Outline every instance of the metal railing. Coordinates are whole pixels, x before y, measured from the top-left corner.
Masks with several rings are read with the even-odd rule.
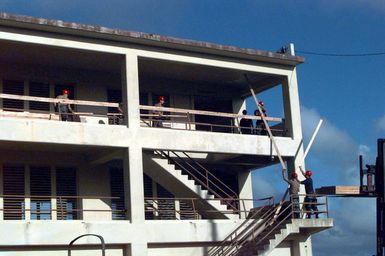
[[[141,120],[144,125],[152,127],[160,127],[154,124],[162,123],[162,128],[168,128],[184,130],[193,130],[200,131],[221,132],[243,134],[241,133],[250,134],[265,135],[265,128],[261,127],[244,127],[240,126],[240,119],[261,120],[261,116],[243,115],[230,113],[206,111],[199,110],[187,109],[164,107],[160,107],[140,105],[141,115]],[[266,120],[271,123],[276,123],[270,127],[270,128],[275,136],[286,136],[283,118],[266,117]],[[163,112],[161,116],[153,113]],[[203,118],[202,117],[208,121],[198,121]]]
[[[229,235],[217,246],[213,247],[207,252],[206,256],[231,256],[242,255],[243,252],[253,252],[255,255],[260,247],[261,248],[268,238],[282,229],[282,225],[289,223],[293,219],[302,219],[309,213],[315,214],[319,217],[328,217],[328,203],[327,196],[314,194],[315,195],[308,195],[322,200],[322,202],[303,202],[297,201],[297,198],[307,195],[300,194],[290,196],[290,201],[281,201],[278,205],[268,207],[263,214],[256,218],[255,217],[263,208],[259,209],[251,218],[246,220]],[[307,207],[311,207],[313,206],[321,207],[323,209],[311,210],[313,211],[306,210]]]
[[[27,219],[38,220],[81,220],[84,213],[111,213],[111,215],[125,215],[126,211],[125,209],[103,209],[81,208],[81,200],[86,199],[92,199],[109,200],[120,199],[119,197],[87,196],[37,196],[33,195],[29,196],[21,195],[0,195],[3,202],[3,206],[0,210],[4,220],[23,220]]]
[[[63,120],[64,116],[67,121],[74,122],[88,122],[102,124],[117,124],[122,125],[124,124],[123,119],[124,117],[122,113],[119,113],[119,104],[117,103],[102,102],[83,100],[60,99],[52,98],[30,96],[9,94],[0,93],[0,99],[5,100],[23,101],[32,102],[42,102],[52,104],[45,110],[40,110],[31,108],[27,109],[24,109],[24,104],[20,107],[16,108],[8,107],[3,107],[0,111],[0,116],[5,117],[28,118],[36,119],[57,120],[55,121]],[[59,104],[72,105],[79,105],[88,106],[99,109],[98,111],[90,112],[79,112],[75,111],[67,113],[60,113],[60,110],[55,111],[53,105],[61,105]],[[116,109],[115,113],[107,113],[106,108]]]
[[[204,188],[215,197],[221,200],[225,204],[233,211],[237,211],[239,207],[237,204],[238,194],[208,170],[201,164],[195,160],[190,157],[187,153],[181,152],[186,159],[182,157],[174,151],[166,151],[156,150],[155,152],[162,156],[164,158],[168,160],[177,167],[186,173],[191,178]]]
[[[262,211],[254,211],[246,207],[246,204],[252,203],[261,205],[261,208],[266,209],[265,207],[271,207],[274,203],[274,198],[272,197],[257,199],[235,199],[240,207],[236,210],[225,210],[205,209],[201,206],[203,201],[221,201],[218,199],[186,198],[175,198],[153,197],[145,197],[144,201],[145,205],[145,210],[147,219],[165,220],[170,219],[176,220],[191,219],[205,219],[207,216],[218,213],[225,214],[236,214],[245,216],[249,219],[257,216]],[[235,201],[231,197],[230,199],[221,199],[224,200]]]

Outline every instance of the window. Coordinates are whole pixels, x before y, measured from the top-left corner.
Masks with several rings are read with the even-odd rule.
[[[25,211],[24,196],[25,192],[24,165],[7,165],[9,164],[3,166],[3,172],[4,206],[4,220],[21,220],[25,219]]]
[[[110,168],[110,179],[111,197],[117,197],[112,199],[111,200],[112,219],[114,220],[124,220],[125,218],[125,205],[124,188],[124,184],[123,169],[121,168]]]
[[[56,177],[57,199],[57,220],[73,220],[78,219],[78,214],[77,209],[78,209],[77,191],[76,172],[76,168],[70,168],[56,168]]]
[[[48,83],[30,82],[29,87],[29,95],[31,96],[38,97],[42,97],[49,98],[50,96],[50,90],[49,85]],[[29,104],[29,108],[30,110],[49,111],[50,109],[49,103],[47,102],[30,101]]]
[[[30,166],[30,178],[31,200],[31,220],[47,220],[51,219],[51,197],[50,199],[51,193],[51,171],[49,166]]]
[[[24,95],[24,83],[23,81],[9,80],[4,80],[3,83],[3,93],[6,94],[20,95]],[[22,100],[8,99],[3,99],[3,106],[4,110],[13,111],[23,111],[24,109],[24,101]]]

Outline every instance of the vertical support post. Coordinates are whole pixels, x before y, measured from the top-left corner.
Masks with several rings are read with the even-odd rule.
[[[3,79],[0,79],[0,93],[3,93]],[[3,100],[1,97],[0,102],[0,110],[3,110]]]
[[[51,196],[52,194],[51,203],[51,219],[53,220],[57,220],[57,200],[56,179],[56,170],[54,166],[51,166]],[[60,205],[61,207],[63,206],[61,205]]]
[[[27,96],[29,95],[29,82],[28,80],[24,80],[23,82],[24,86],[24,95],[28,95]],[[29,111],[29,102],[31,101],[26,100],[22,101],[24,102],[24,111]]]
[[[253,198],[251,172],[249,171],[245,171],[243,172],[238,172],[238,177],[239,197],[241,199],[249,199]],[[246,218],[248,212],[252,207],[253,209],[253,201],[251,200],[246,200],[248,201],[243,201],[243,203],[244,207],[243,212],[240,212],[241,218]]]
[[[31,197],[30,178],[30,167],[31,166],[27,165],[25,167],[25,203],[24,210],[25,220],[29,221],[31,218]]]
[[[4,192],[3,183],[4,185],[3,178],[3,165],[0,161],[0,193],[2,196],[0,198],[0,209],[3,209],[0,212],[0,220],[4,220],[4,199],[3,194],[4,196]]]
[[[140,120],[139,97],[139,78],[138,63],[138,59],[137,55],[133,54],[126,54],[123,62],[122,69],[122,97],[123,103],[124,119],[127,125],[131,128],[138,128],[140,125]]]
[[[296,69],[294,68],[290,75],[283,80],[282,85],[282,89],[284,105],[285,123],[285,127],[288,133],[288,135],[294,139],[301,139],[302,134],[301,125],[300,109],[299,100],[297,80]]]
[[[157,187],[157,183],[153,180],[151,178],[152,184],[152,197],[155,198],[152,202],[153,206],[153,210],[154,208],[155,210],[153,213],[153,217],[156,219],[159,215],[159,210],[158,212],[159,205],[158,194]]]
[[[385,201],[384,203],[385,195],[385,168],[384,164],[385,160],[385,152],[384,148],[385,144],[385,139],[378,139],[377,144],[377,153],[376,168],[375,183],[377,195],[377,202],[376,200],[377,208],[377,217],[376,215],[377,223],[377,256],[383,256],[384,252],[385,230],[385,222],[384,224],[385,216]]]
[[[54,98],[56,98],[55,91],[55,86],[53,82],[49,82],[49,97],[53,99]],[[50,104],[49,107],[50,105],[50,112],[53,113],[55,112],[54,108],[54,104]]]
[[[125,202],[125,207],[128,211],[128,219],[130,219],[132,223],[143,223],[145,220],[144,197],[143,174],[143,169],[142,148],[137,146],[131,146],[128,150],[124,157],[124,180]]]

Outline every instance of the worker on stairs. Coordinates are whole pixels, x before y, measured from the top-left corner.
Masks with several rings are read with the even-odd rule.
[[[291,173],[291,178],[289,179],[285,176],[285,172],[283,169],[282,174],[283,178],[289,185],[289,190],[290,194],[291,202],[293,206],[292,208],[293,212],[293,217],[296,218],[300,218],[299,196],[298,194],[300,189],[300,181],[298,180],[298,176],[296,172]]]
[[[314,194],[314,192],[313,181],[311,177],[312,175],[312,171],[310,170],[304,171],[301,165],[299,168],[301,172],[305,178],[306,179],[300,182],[305,186],[305,188],[306,196],[304,200],[304,202],[305,210],[307,214],[307,218],[311,218],[312,211],[317,219],[318,217],[317,198]]]

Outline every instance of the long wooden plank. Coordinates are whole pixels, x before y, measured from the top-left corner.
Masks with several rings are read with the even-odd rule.
[[[185,113],[199,115],[215,116],[233,118],[241,118],[257,120],[262,120],[262,117],[257,116],[243,115],[228,113],[219,112],[207,111],[198,110],[186,109],[177,108],[163,107],[148,106],[144,105],[140,105],[140,109],[145,110],[150,110],[155,111],[153,110],[169,112],[181,113]],[[268,121],[277,122],[282,122],[283,120],[282,118],[266,117],[264,118]]]
[[[9,99],[21,100],[30,101],[46,102],[51,103],[62,103],[80,105],[96,106],[109,107],[119,107],[119,103],[115,103],[99,102],[95,101],[75,100],[57,99],[41,97],[37,97],[21,95],[6,94],[0,93],[0,98]]]
[[[282,167],[282,174],[284,174],[284,173],[287,169],[285,162],[284,162],[277,145],[274,137],[267,122],[266,117],[263,112],[259,104],[259,102],[246,74],[245,73],[245,78],[249,87],[251,93],[255,102],[260,113],[266,129],[268,133],[270,139],[271,139],[273,146],[276,151],[278,157]]]
[[[360,190],[359,186],[325,186],[327,187],[323,187],[316,189],[316,194],[335,195],[356,195],[360,194]]]

